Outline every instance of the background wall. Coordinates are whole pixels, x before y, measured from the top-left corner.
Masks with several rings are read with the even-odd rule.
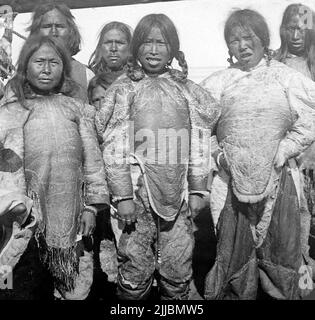
[[[229,13],[234,9],[240,9],[249,8],[259,11],[266,19],[270,29],[271,37],[271,48],[275,49],[279,47],[280,43],[279,34],[279,27],[281,22],[282,14],[286,6],[297,1],[287,0],[185,0],[176,2],[167,2],[98,8],[80,9],[72,10],[82,36],[82,50],[76,55],[76,59],[87,65],[90,56],[96,46],[98,34],[105,23],[116,20],[129,24],[133,29],[139,20],[145,15],[151,13],[164,13],[170,17],[174,22],[178,30],[181,42],[181,47],[185,54],[189,67],[189,77],[194,81],[199,82],[213,71],[224,68],[228,65],[226,60],[228,56],[223,34],[224,23]],[[27,35],[26,29],[30,22],[31,15],[27,13],[17,15],[14,24],[14,30],[24,35]],[[13,44],[13,60],[15,63],[21,47],[24,41],[14,35]],[[303,4],[315,9],[315,0],[303,0]]]

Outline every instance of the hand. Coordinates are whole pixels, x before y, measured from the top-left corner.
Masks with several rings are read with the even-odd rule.
[[[12,223],[15,221],[19,223],[21,225],[23,222],[25,218],[25,214],[27,210],[26,206],[22,203],[20,203],[11,209],[6,216],[6,219],[1,219],[2,223],[7,225],[8,226],[12,226]]]
[[[135,205],[133,201],[134,200],[123,200],[119,202],[118,201],[117,212],[121,221],[122,221],[128,225],[130,225],[135,222],[136,222]]]
[[[224,155],[225,154],[221,151],[223,150],[216,150],[216,151],[212,153],[212,156],[215,160],[216,162],[218,159],[219,163],[216,163],[219,169],[221,168],[225,170],[228,174],[229,170],[229,167]],[[218,156],[220,153],[221,155],[218,158]]]
[[[275,169],[280,169],[284,166],[286,159],[284,155],[282,154],[284,153],[277,153],[274,160],[274,165]]]
[[[96,225],[96,219],[95,214],[89,211],[83,211],[80,222],[80,228],[79,233],[83,235],[84,236],[88,236],[92,235]]]
[[[207,203],[205,197],[202,195],[195,194],[191,194],[190,196],[189,194],[189,205],[191,212],[193,218],[195,218],[201,210],[205,208]]]

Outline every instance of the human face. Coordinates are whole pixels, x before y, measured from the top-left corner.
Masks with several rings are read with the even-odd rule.
[[[299,15],[294,15],[296,16],[291,17],[286,27],[286,33],[288,45],[288,49],[289,53],[299,56],[303,55],[304,53],[305,41],[305,30],[306,26],[303,22]]]
[[[59,10],[55,9],[54,9],[44,14],[41,24],[40,29],[40,33],[45,36],[49,36],[58,37],[64,42],[64,46],[68,44],[69,28],[66,18]]]
[[[264,48],[262,45],[261,41],[252,30],[246,29],[239,27],[234,27],[231,32],[230,36],[228,40],[228,47],[230,52],[238,61],[241,66],[245,69],[251,68],[256,66],[260,61],[263,57],[264,53]]]
[[[127,38],[125,34],[121,31],[117,29],[113,29],[107,32],[106,32],[103,38],[102,49],[102,54],[104,61],[105,59],[106,64],[110,70],[115,71],[120,69],[126,64],[129,52],[129,46]]]
[[[138,58],[145,72],[150,76],[156,76],[159,74],[163,73],[166,65],[170,59],[170,49],[169,45],[166,41],[161,33],[160,29],[156,27],[153,27],[142,45],[140,46],[138,54]]]
[[[61,80],[63,69],[63,63],[61,59],[53,48],[46,44],[43,44],[37,51],[33,53],[28,62],[27,71],[26,77],[30,84],[35,88],[42,94],[47,94],[55,89],[59,84]]]
[[[92,96],[91,101],[92,105],[94,105],[97,110],[99,110],[101,106],[101,104],[104,99],[106,90],[101,86],[98,86],[94,88],[92,92]]]

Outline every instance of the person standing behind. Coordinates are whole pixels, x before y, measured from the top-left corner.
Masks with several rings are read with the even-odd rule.
[[[315,81],[315,13],[308,7],[302,4],[291,4],[284,11],[280,29],[281,45],[276,54],[276,59],[303,74],[307,77]],[[315,260],[310,257],[310,249],[312,252],[315,248],[309,245],[309,236],[312,229],[315,237],[315,225],[311,218],[315,216],[315,144],[312,144],[309,148],[302,153],[298,158],[299,168],[303,174],[301,178],[301,223],[302,231],[301,238],[304,258],[307,265],[311,266],[313,275],[313,279],[315,279]]]
[[[30,31],[30,35],[39,34],[47,36],[49,35],[55,37],[60,38],[69,51],[72,57],[78,53],[80,51],[81,37],[77,26],[75,22],[75,19],[67,5],[53,0],[49,0],[45,2],[38,4],[33,12],[31,24],[27,30]],[[84,102],[88,103],[87,93],[87,89],[89,81],[94,75],[94,73],[84,65],[78,61],[72,58],[71,65],[71,77],[79,86],[79,90],[74,97],[79,98]]]
[[[96,48],[89,60],[89,67],[93,70],[96,75],[92,80],[91,78],[88,88],[88,95],[90,103],[94,104],[96,108],[99,108],[101,101],[104,97],[105,92],[112,83],[121,75],[126,71],[126,65],[129,54],[129,48],[132,36],[130,27],[121,22],[114,21],[105,25],[102,29],[99,36],[99,40]]]
[[[113,21],[106,24],[102,29],[99,35],[99,40],[96,48],[89,60],[89,66],[97,75],[90,80],[88,88],[88,96],[90,104],[94,105],[98,111],[104,101],[106,91],[113,82],[127,70],[126,65],[129,54],[129,47],[132,37],[131,28],[122,22]],[[98,216],[97,226],[94,234],[95,244],[96,262],[98,262],[98,257],[97,253],[99,252],[99,261],[102,269],[106,274],[109,282],[116,282],[117,276],[117,257],[115,245],[113,241],[114,238],[110,219],[113,225],[118,225],[117,219],[110,215],[110,209],[103,214]],[[118,242],[121,232],[116,233],[115,237]],[[119,229],[113,228],[117,231]]]

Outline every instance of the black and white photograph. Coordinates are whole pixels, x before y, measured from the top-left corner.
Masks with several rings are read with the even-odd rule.
[[[53,303],[55,309],[66,301],[76,300],[105,305],[108,318],[170,317],[185,315],[193,317],[210,316],[211,301],[220,300],[276,301],[281,300],[315,300],[315,1],[264,0],[0,0],[0,306],[17,300]]]

